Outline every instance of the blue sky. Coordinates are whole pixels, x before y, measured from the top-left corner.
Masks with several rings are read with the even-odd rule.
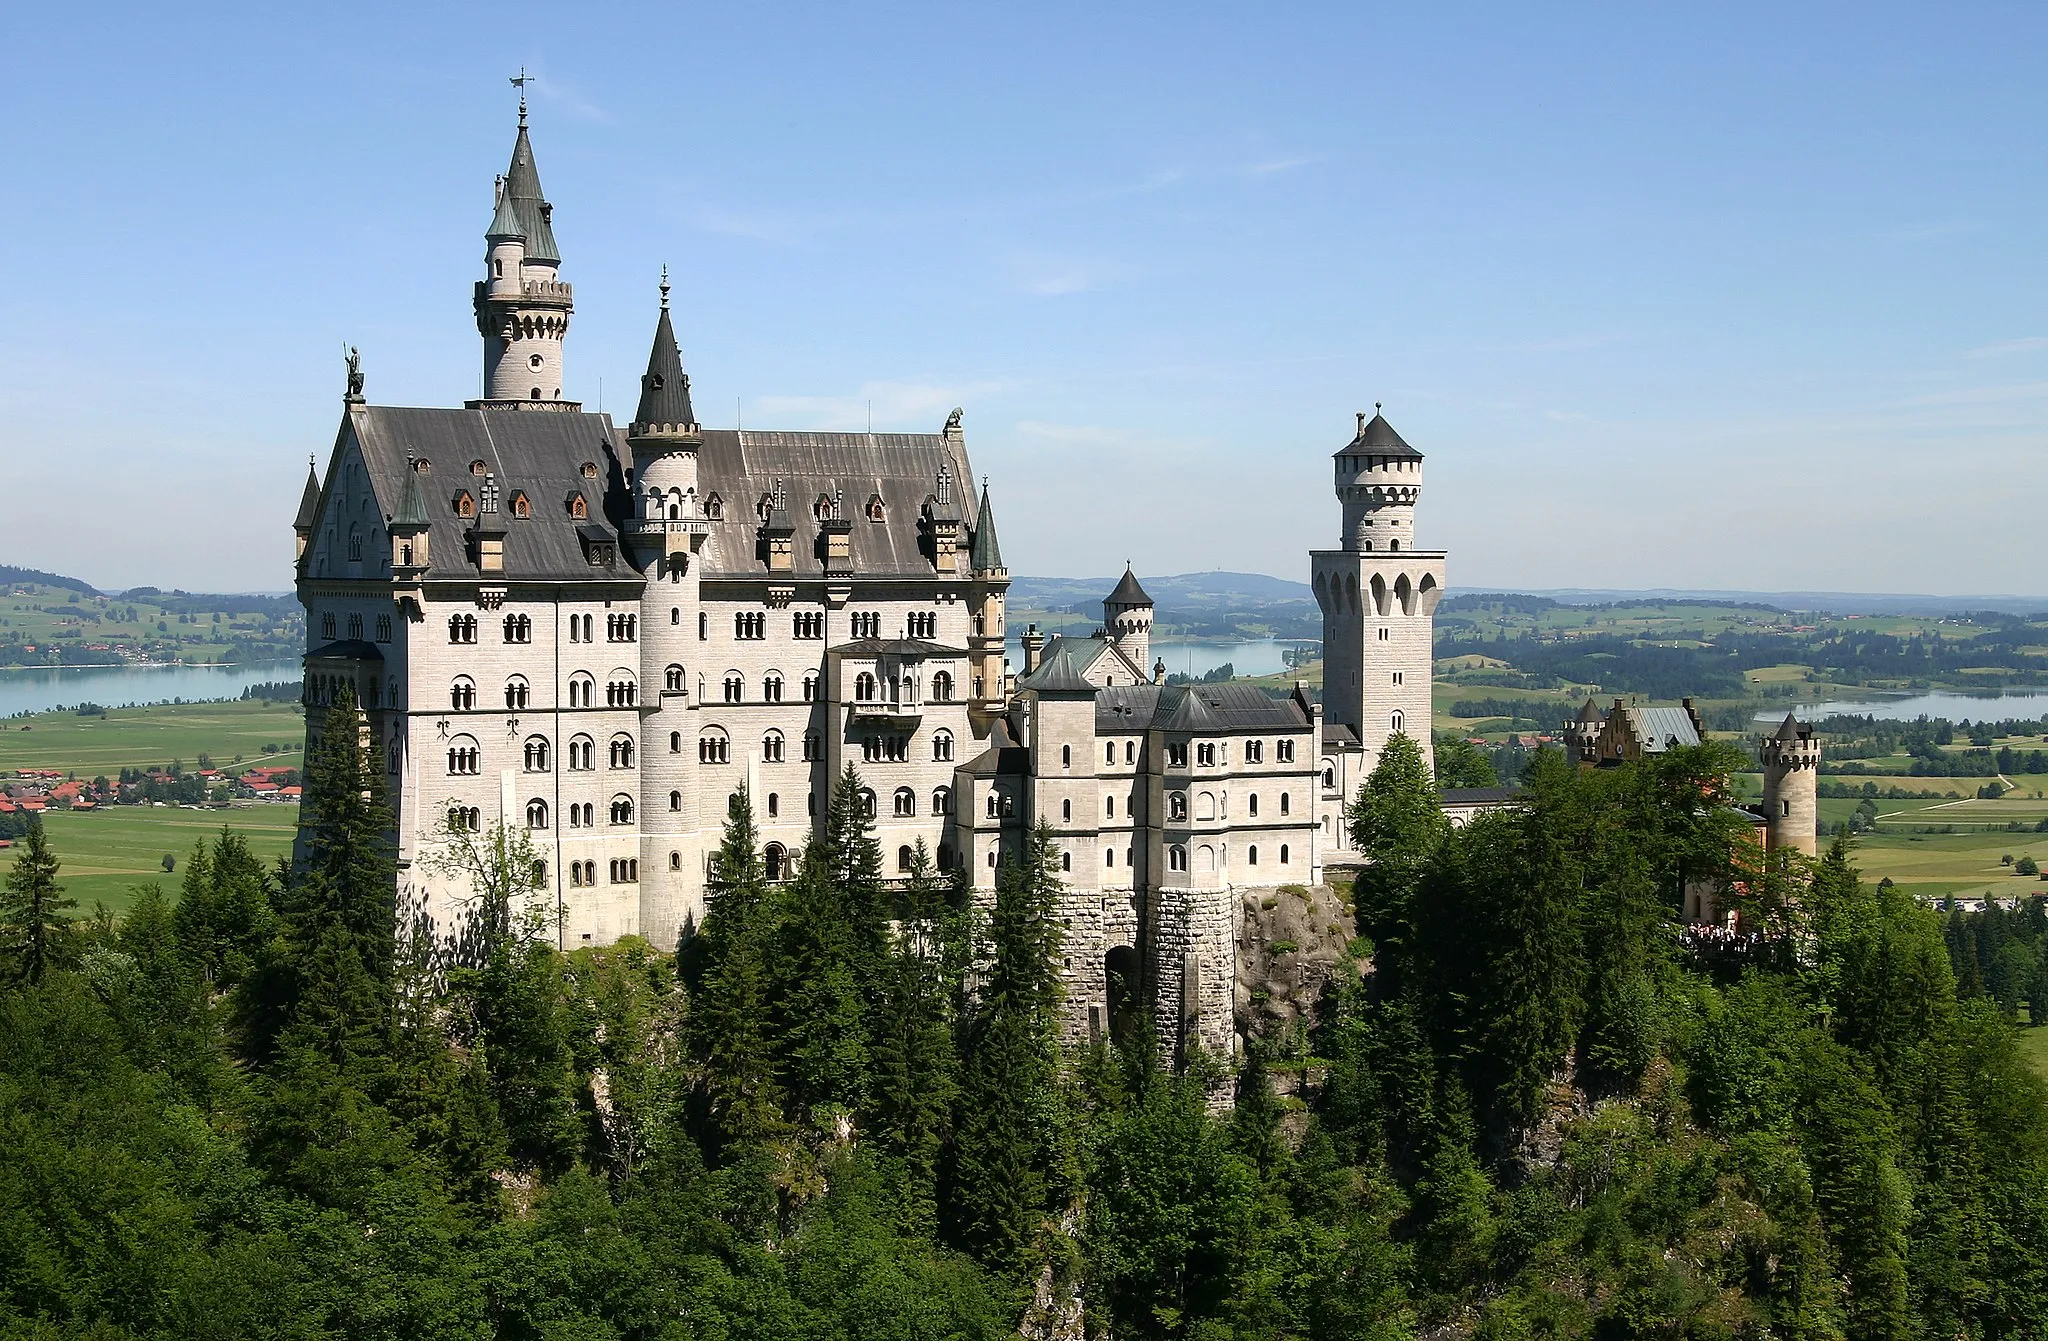
[[[289,586],[290,521],[309,451],[325,456],[339,412],[342,344],[360,345],[373,401],[449,405],[476,394],[481,353],[467,298],[515,122],[510,73],[533,72],[533,138],[578,308],[566,353],[571,395],[624,416],[646,353],[658,266],[668,263],[700,416],[722,426],[877,428],[933,430],[961,404],[977,469],[993,477],[1012,571],[1052,575],[1235,569],[1303,577],[1305,548],[1335,543],[1328,459],[1374,400],[1429,460],[1418,539],[1450,549],[1451,584],[2048,593],[2028,540],[2048,499],[2048,314],[2043,308],[2045,9],[2039,6],[964,6],[342,6],[15,8],[0,106],[10,206],[0,218],[0,559],[118,584],[273,590]]]

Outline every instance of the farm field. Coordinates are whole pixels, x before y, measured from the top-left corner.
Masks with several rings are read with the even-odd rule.
[[[61,863],[58,879],[68,896],[79,903],[75,915],[90,916],[97,901],[118,917],[134,904],[134,886],[157,880],[168,896],[175,897],[179,875],[164,873],[161,860],[167,853],[175,858],[180,871],[197,841],[216,837],[224,824],[243,836],[256,856],[267,864],[291,850],[299,807],[267,804],[245,809],[199,811],[170,807],[124,807],[88,812],[51,811],[43,819],[53,851]]]
[[[304,723],[299,704],[247,700],[114,709],[102,717],[54,712],[0,722],[0,776],[25,768],[58,769],[86,778],[117,775],[122,767],[158,767],[180,759],[188,769],[196,767],[199,754],[207,753],[220,768],[239,757],[244,764],[289,763],[296,767],[304,736]],[[265,743],[280,746],[275,756],[262,753]]]

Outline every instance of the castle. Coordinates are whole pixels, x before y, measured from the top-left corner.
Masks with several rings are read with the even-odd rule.
[[[400,914],[448,935],[469,893],[432,858],[453,825],[478,832],[499,821],[524,829],[539,856],[534,872],[565,948],[637,935],[670,947],[702,918],[707,871],[735,791],[750,796],[770,880],[788,878],[848,762],[858,769],[889,874],[908,872],[918,843],[983,896],[1041,821],[1059,849],[1070,1037],[1086,1038],[1148,1009],[1164,1044],[1232,1052],[1235,948],[1247,892],[1314,883],[1348,852],[1342,806],[1397,732],[1429,748],[1432,618],[1444,584],[1444,554],[1415,547],[1422,457],[1376,412],[1334,456],[1341,542],[1309,557],[1324,622],[1325,688],[1319,704],[1303,682],[1282,699],[1242,684],[1167,686],[1149,647],[1154,605],[1132,571],[1105,598],[1103,626],[1089,638],[1022,636],[1020,667],[1009,666],[1005,569],[987,484],[977,498],[959,410],[935,434],[712,430],[698,422],[674,332],[666,275],[637,409],[625,428],[565,397],[565,344],[574,309],[522,106],[510,167],[499,181],[472,304],[483,346],[483,395],[455,409],[372,406],[352,358],[343,416],[324,472],[310,472],[297,520],[297,594],[307,613],[308,737],[346,683],[384,757],[396,825]]]

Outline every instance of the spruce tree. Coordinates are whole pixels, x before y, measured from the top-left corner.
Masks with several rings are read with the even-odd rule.
[[[766,888],[749,797],[743,787],[732,796],[720,846],[714,856],[707,888],[707,912],[701,935],[701,970],[691,1018],[694,1054],[703,1059],[704,1085],[715,1142],[735,1158],[771,1139],[781,1126],[781,1100],[770,1037],[772,929],[766,906]]]
[[[4,901],[0,901],[0,951],[16,979],[39,984],[49,970],[67,965],[73,957],[75,937],[69,910],[76,907],[76,901],[65,896],[56,878],[61,864],[50,849],[45,828],[38,819],[29,825],[6,883]]]

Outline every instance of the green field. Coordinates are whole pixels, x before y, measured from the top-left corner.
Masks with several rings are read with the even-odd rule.
[[[25,768],[61,769],[84,778],[117,775],[122,767],[160,767],[176,760],[193,769],[201,752],[209,755],[217,767],[227,767],[239,757],[242,764],[298,764],[305,731],[301,706],[252,700],[115,709],[102,716],[83,717],[66,711],[0,721],[0,776]],[[274,756],[262,752],[267,743],[280,747]]]
[[[178,875],[163,872],[162,857],[172,854],[181,870],[196,841],[216,837],[224,824],[241,834],[264,864],[290,851],[298,815],[298,807],[268,804],[242,809],[201,811],[168,807],[122,807],[90,812],[48,812],[43,820],[53,851],[61,863],[59,882],[79,906],[79,915],[90,915],[97,900],[118,916],[132,906],[135,886],[158,880],[167,894],[175,897]]]

